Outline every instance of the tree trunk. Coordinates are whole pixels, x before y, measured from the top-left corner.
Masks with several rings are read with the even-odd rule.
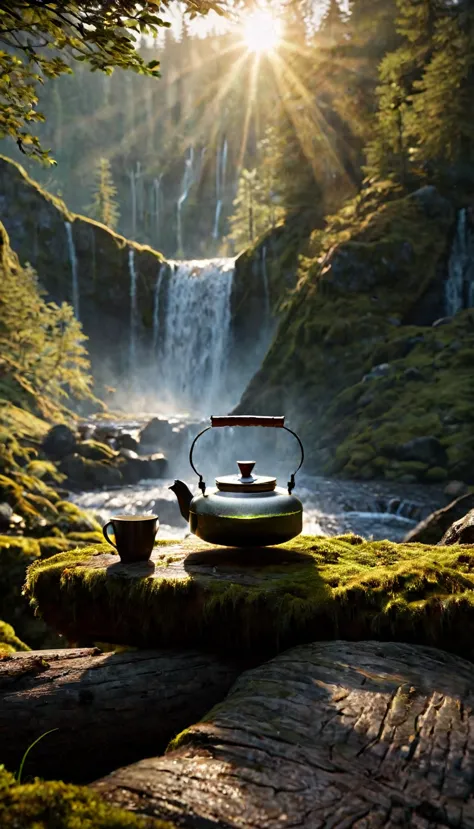
[[[367,829],[410,827],[421,829],[474,827],[474,716],[474,665],[435,649],[399,644],[337,642],[300,646],[239,677],[227,699],[206,718],[175,741],[176,750],[166,756],[147,760],[117,771],[92,786],[109,801],[140,813],[173,820],[184,829],[279,829],[283,826],[313,829],[328,827]]]
[[[38,651],[16,654],[0,659],[0,760],[11,772],[16,772],[26,749],[38,737],[51,729],[58,729],[46,736],[32,749],[25,764],[24,775],[78,782],[87,782],[122,765],[162,751],[171,737],[195,721],[224,696],[240,671],[238,666],[195,651],[148,651],[117,653],[103,653],[97,648]]]

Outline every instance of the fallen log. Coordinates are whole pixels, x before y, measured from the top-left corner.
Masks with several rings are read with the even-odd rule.
[[[26,592],[48,624],[66,636],[69,642],[84,645],[106,642],[143,648],[194,648],[227,654],[240,652],[248,664],[257,664],[286,649],[312,641],[336,639],[405,641],[412,644],[433,645],[469,658],[474,655],[474,549],[365,541],[356,535],[333,538],[301,536],[277,548],[243,549],[217,548],[193,538],[180,543],[157,545],[149,563],[123,564],[103,544],[63,554],[33,564],[28,571]]]
[[[183,728],[194,722],[224,696],[240,671],[238,666],[198,652],[150,651],[119,653],[103,653],[97,648],[20,653],[0,658],[0,763],[13,772],[18,769],[24,752],[33,741],[51,729],[57,729],[39,742],[28,755],[23,775],[78,782],[87,782],[119,766],[163,751],[169,739]]]
[[[91,787],[109,802],[137,813],[171,820],[184,829],[281,829],[282,825],[312,829],[331,827],[436,829],[474,826],[474,715],[474,665],[435,649],[396,644],[336,642],[300,646],[239,677],[227,698],[200,723],[175,739],[167,756],[146,760],[118,770]]]

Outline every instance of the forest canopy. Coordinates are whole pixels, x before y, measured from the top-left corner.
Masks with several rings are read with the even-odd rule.
[[[34,131],[34,124],[45,120],[38,108],[38,88],[46,80],[71,72],[70,61],[86,61],[93,71],[100,70],[109,74],[117,67],[144,75],[159,76],[159,60],[144,61],[136,48],[140,36],[154,35],[159,28],[170,26],[159,13],[160,3],[156,0],[137,3],[132,0],[87,0],[79,3],[66,1],[50,4],[38,2],[5,2],[0,9],[0,43],[4,46],[0,51],[0,137],[13,136],[22,152],[51,161],[48,151],[44,149]],[[219,0],[184,0],[185,9],[191,16],[211,10],[220,11]]]

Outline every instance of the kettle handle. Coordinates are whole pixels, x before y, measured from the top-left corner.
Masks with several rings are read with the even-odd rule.
[[[284,425],[284,417],[246,416],[227,416],[219,417],[211,416],[211,426],[207,427],[198,434],[194,439],[191,446],[189,456],[189,461],[192,468],[199,479],[198,485],[202,493],[205,494],[206,486],[204,479],[194,465],[193,460],[193,454],[195,446],[199,438],[214,427],[229,426],[256,426],[277,427],[283,429],[295,437],[299,445],[301,453],[300,463],[295,471],[291,475],[287,486],[290,495],[295,486],[295,477],[303,465],[304,459],[304,449],[300,438],[296,433]]]
[[[211,416],[211,423],[212,427],[235,426],[244,426],[242,427],[255,426],[284,428],[285,416],[277,417],[263,416],[229,415],[231,416]]]

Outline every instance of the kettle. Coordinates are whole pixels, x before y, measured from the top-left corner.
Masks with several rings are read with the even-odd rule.
[[[235,547],[256,547],[280,544],[292,539],[302,532],[303,505],[292,493],[295,486],[295,476],[304,462],[304,450],[299,436],[284,425],[285,417],[247,416],[211,416],[211,425],[199,433],[193,441],[189,456],[190,465],[199,478],[200,494],[194,496],[184,482],[176,480],[170,488],[176,495],[182,516],[189,524],[191,532],[203,540],[212,544]],[[291,476],[286,489],[276,487],[276,477],[253,475],[255,461],[237,461],[240,473],[216,478],[216,488],[208,489],[205,482],[193,463],[193,452],[198,439],[210,429],[227,426],[251,426],[281,428],[293,435],[298,442],[301,453],[300,465]]]

